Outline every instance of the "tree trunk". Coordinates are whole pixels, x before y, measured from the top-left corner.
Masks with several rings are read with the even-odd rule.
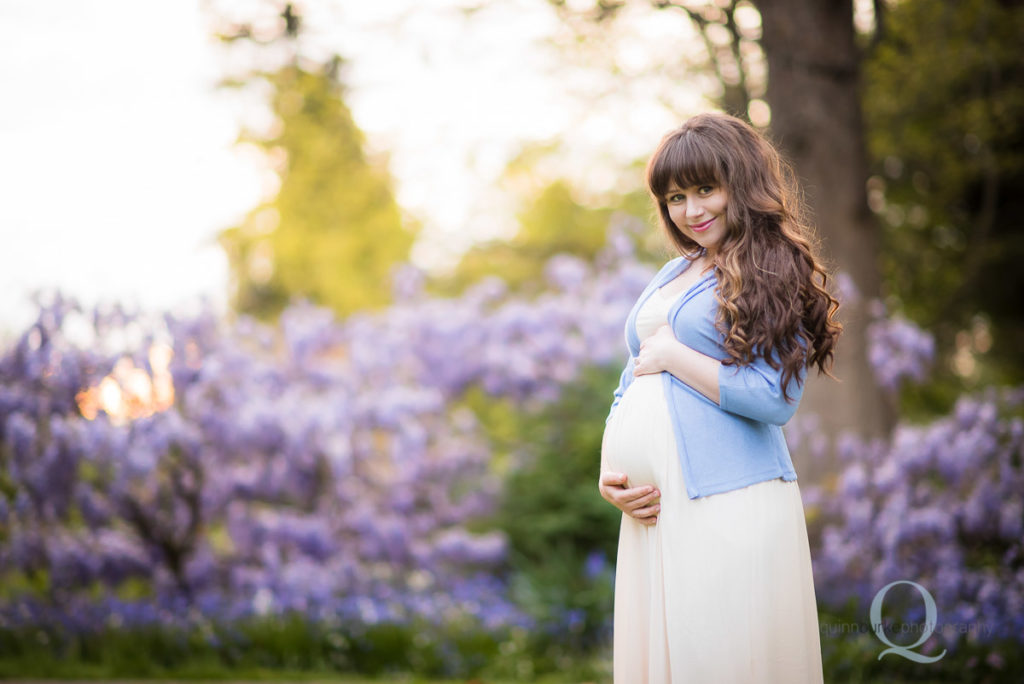
[[[810,374],[799,416],[816,415],[821,431],[830,438],[849,431],[867,438],[885,436],[895,420],[894,406],[875,382],[866,349],[867,302],[881,293],[877,258],[879,246],[878,226],[866,202],[867,162],[860,99],[860,68],[862,55],[855,43],[852,0],[757,0],[762,19],[762,45],[768,64],[767,100],[771,110],[771,135],[800,176],[810,220],[820,236],[822,253],[830,266],[849,275],[861,295],[859,301],[843,300],[839,313],[845,329],[837,347],[834,372],[841,382]],[[827,464],[805,464],[817,472]]]

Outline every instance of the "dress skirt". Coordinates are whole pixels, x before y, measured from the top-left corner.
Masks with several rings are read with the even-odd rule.
[[[705,497],[688,498],[660,374],[636,376],[607,423],[601,469],[627,473],[630,485],[655,484],[661,493],[658,523],[647,527],[624,513],[621,521],[615,580],[614,621],[614,680],[616,684],[665,683],[724,684],[745,682],[791,684],[823,681],[818,621],[806,524],[798,482],[776,479]],[[636,325],[642,339],[657,329],[671,303],[656,291],[641,311]]]

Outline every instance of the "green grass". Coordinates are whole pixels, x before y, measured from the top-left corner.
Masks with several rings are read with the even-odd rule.
[[[518,629],[500,636],[464,625],[441,630],[382,624],[353,633],[338,627],[315,626],[297,617],[237,623],[228,627],[211,625],[189,630],[160,627],[137,630],[111,629],[71,639],[50,631],[0,629],[0,679],[35,680],[225,681],[364,682],[478,682],[482,684],[527,681],[561,684],[604,681],[593,674],[609,669],[599,661],[558,652],[554,657],[536,644],[535,636]],[[445,678],[450,671],[464,674],[462,678]]]

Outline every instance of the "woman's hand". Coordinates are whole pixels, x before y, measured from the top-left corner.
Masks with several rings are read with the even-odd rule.
[[[623,512],[645,525],[655,525],[661,505],[657,501],[661,494],[655,487],[647,485],[638,487],[627,488],[627,476],[623,473],[607,471],[602,473],[599,482],[599,491],[604,499]]]
[[[633,370],[634,376],[656,373],[670,369],[672,365],[673,355],[678,355],[680,344],[668,324],[663,324],[655,333],[642,341]]]
[[[701,353],[679,341],[668,324],[664,324],[652,335],[642,341],[633,369],[634,376],[656,373],[666,371],[687,385],[696,390],[715,403],[720,404],[719,370],[722,364],[716,359]]]

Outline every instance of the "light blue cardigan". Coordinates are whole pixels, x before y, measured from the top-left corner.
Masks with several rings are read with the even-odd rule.
[[[793,415],[801,398],[805,370],[801,368],[798,382],[790,381],[790,402],[784,398],[781,386],[781,370],[773,370],[761,356],[753,364],[744,366],[721,366],[718,374],[720,405],[714,402],[666,371],[660,372],[671,418],[688,495],[691,499],[723,492],[771,479],[796,480],[796,474],[781,428]],[[720,360],[727,359],[723,335],[714,327],[718,305],[714,292],[717,281],[713,272],[693,285],[673,303],[668,313],[669,324],[680,342],[704,354]],[[640,341],[636,328],[637,313],[648,297],[689,267],[690,263],[682,255],[665,264],[643,291],[626,319],[625,336],[630,354],[616,390],[606,424],[633,379],[634,358],[639,353]]]

